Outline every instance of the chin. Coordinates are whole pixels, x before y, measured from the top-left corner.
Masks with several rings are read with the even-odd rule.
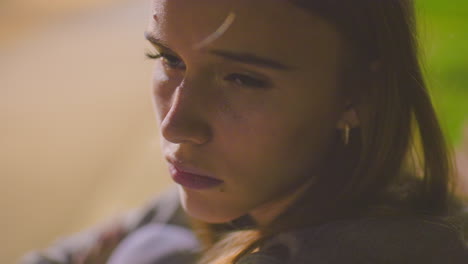
[[[229,210],[229,206],[223,204],[207,202],[207,198],[210,201],[214,201],[217,199],[210,199],[206,196],[202,195],[196,191],[191,191],[181,187],[179,189],[179,194],[181,203],[184,210],[189,216],[201,221],[214,224],[225,223],[229,222],[238,218],[247,213],[233,210]]]

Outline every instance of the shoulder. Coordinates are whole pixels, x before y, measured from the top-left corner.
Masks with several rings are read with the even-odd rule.
[[[96,246],[99,242],[99,235],[111,228],[115,228],[116,222],[127,233],[127,237],[133,237],[134,234],[142,234],[141,230],[149,230],[145,227],[151,228],[152,231],[148,233],[154,237],[158,237],[162,239],[161,241],[166,241],[166,234],[170,234],[174,241],[181,237],[190,237],[179,230],[190,230],[188,219],[181,206],[178,191],[175,185],[172,186],[147,203],[139,207],[129,211],[104,223],[72,235],[65,237],[59,239],[46,249],[37,251],[29,252],[22,258],[20,263],[26,264],[49,263],[67,263],[71,256],[85,252]],[[158,225],[168,225],[168,228],[159,228]],[[178,235],[173,237],[174,233]]]
[[[326,224],[316,227],[296,230],[280,234],[271,239],[257,255],[267,258],[278,259],[277,255],[281,247],[284,253],[280,256],[286,260],[277,263],[324,263],[330,264],[339,263],[371,263],[375,264],[384,263],[445,263],[460,264],[468,262],[468,250],[465,246],[461,235],[456,228],[444,221],[426,218],[394,217],[392,218],[366,218],[355,220],[344,220]],[[249,263],[275,263],[277,262],[254,262]]]

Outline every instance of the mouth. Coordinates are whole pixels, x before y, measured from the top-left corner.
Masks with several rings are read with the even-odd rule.
[[[173,180],[177,183],[183,186],[188,188],[197,190],[208,189],[221,185],[224,181],[215,178],[207,175],[199,171],[198,169],[179,166],[174,164],[170,162],[169,165],[169,171]]]

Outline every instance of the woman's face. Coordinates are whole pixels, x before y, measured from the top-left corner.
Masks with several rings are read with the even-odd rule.
[[[344,104],[338,85],[343,46],[339,34],[322,19],[281,0],[153,0],[152,17],[146,35],[154,43],[154,52],[170,55],[156,60],[153,81],[153,95],[162,142],[162,151],[176,180],[187,176],[183,171],[210,176],[221,181],[218,185],[210,187],[198,187],[191,183],[180,185],[182,204],[190,216],[212,223],[227,222],[248,213],[265,212],[274,209],[276,203],[298,192],[299,188],[313,181],[314,177],[327,177],[324,173],[319,173],[317,169],[335,139],[337,124],[343,112]]]

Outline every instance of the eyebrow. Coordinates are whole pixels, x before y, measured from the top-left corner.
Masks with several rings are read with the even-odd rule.
[[[223,58],[241,63],[268,68],[276,70],[289,71],[295,69],[291,66],[289,66],[277,61],[271,59],[265,58],[260,57],[254,54],[245,52],[241,52],[241,53],[223,50],[213,49],[207,51],[210,53],[216,55]],[[149,32],[145,32],[144,35],[147,40],[163,49],[173,52],[161,39],[155,37],[151,34]]]

